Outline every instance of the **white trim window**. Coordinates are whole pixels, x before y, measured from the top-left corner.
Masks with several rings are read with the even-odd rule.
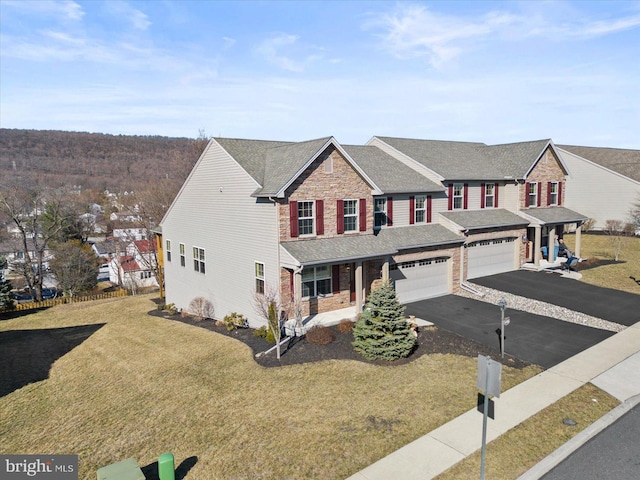
[[[460,183],[454,183],[453,186],[453,209],[463,209],[464,203],[464,184]]]
[[[186,266],[186,262],[185,245],[182,243],[179,244],[180,263],[181,267],[185,267]]]
[[[205,250],[201,248],[193,246],[193,251],[194,271],[205,274]]]
[[[171,248],[171,241],[167,239],[166,242],[166,256],[167,262],[171,262],[172,261]]]
[[[256,293],[261,294],[265,294],[265,267],[264,263],[260,262],[255,262],[255,279]]]
[[[332,290],[332,272],[330,266],[321,266],[317,267],[307,267],[302,270],[302,296],[306,298],[321,297],[331,294]]]
[[[358,200],[351,199],[349,200],[344,200],[344,207],[343,211],[344,217],[344,232],[354,232],[358,231]]]
[[[379,197],[374,199],[374,228],[380,228],[383,226],[387,225],[387,201],[386,197]]]
[[[529,183],[528,184],[528,190],[527,194],[528,196],[527,203],[528,207],[534,207],[538,206],[538,183],[536,182],[531,182]]]
[[[314,201],[308,200],[310,201],[298,201],[298,232],[299,236],[308,236],[314,234]]]
[[[550,182],[549,185],[549,205],[553,205],[554,206],[558,205],[558,200],[559,184],[556,180],[555,182]]]
[[[426,210],[426,196],[423,195],[419,196],[415,196],[415,215],[414,220],[415,218],[415,223],[425,223],[427,219]]]
[[[484,208],[495,208],[495,185],[496,184],[492,183],[485,184],[484,201]]]

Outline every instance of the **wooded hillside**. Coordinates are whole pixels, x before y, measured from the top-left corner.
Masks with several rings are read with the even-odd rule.
[[[166,183],[181,185],[207,143],[202,139],[175,138],[156,136],[131,136],[76,132],[40,130],[0,129],[0,182],[14,182],[29,183],[52,187],[79,185],[85,190],[103,191],[107,189],[114,192],[135,190],[136,186],[151,180],[170,180]]]

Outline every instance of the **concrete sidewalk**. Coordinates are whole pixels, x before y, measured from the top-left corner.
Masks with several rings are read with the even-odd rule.
[[[495,420],[488,421],[487,438],[488,443],[590,381],[622,401],[640,393],[640,322],[632,326],[501,394],[500,398],[495,400]],[[355,474],[347,480],[385,480],[392,478],[399,480],[425,480],[433,478],[481,448],[482,416],[474,408]]]

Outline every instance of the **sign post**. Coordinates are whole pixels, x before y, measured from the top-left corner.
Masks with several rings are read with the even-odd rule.
[[[501,350],[501,357],[503,360],[505,350],[504,346],[505,338],[505,326],[509,324],[510,320],[509,318],[505,319],[505,312],[507,304],[506,300],[503,298],[501,298],[498,303],[500,307],[501,311]]]
[[[501,385],[501,369],[502,365],[498,362],[494,361],[489,357],[478,355],[478,364],[477,387],[484,392],[482,442],[480,480],[485,480],[486,437],[487,424],[489,409],[490,395],[499,398]]]

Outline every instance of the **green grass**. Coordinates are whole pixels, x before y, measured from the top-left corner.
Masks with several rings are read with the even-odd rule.
[[[504,434],[487,445],[485,472],[486,478],[493,480],[512,480],[517,478],[549,454],[604,415],[620,404],[616,399],[591,384],[586,384]],[[481,455],[479,450],[437,477],[436,480],[451,480],[479,478]],[[577,422],[577,426],[568,426],[562,423],[564,418],[570,418]]]
[[[640,237],[627,237],[619,259],[622,263],[612,264],[581,271],[583,276],[582,281],[598,286],[640,294],[640,287],[630,276],[640,279]],[[595,258],[606,260],[613,260],[613,253],[609,236],[605,235],[599,235],[583,234],[581,244],[581,257],[590,259]],[[572,251],[575,246],[575,235],[565,235],[564,240]]]
[[[198,459],[186,479],[295,479],[306,478],[343,479],[475,406],[477,358],[448,355],[426,355],[404,366],[375,366],[353,361],[332,361],[271,369],[262,368],[253,361],[251,349],[231,338],[185,324],[147,315],[155,306],[150,295],[59,306],[0,324],[0,330],[41,329],[99,323],[106,323],[88,339],[54,363],[48,379],[25,386],[0,399],[0,452],[23,454],[62,453],[80,454],[79,479],[94,479],[97,468],[133,456],[142,466],[154,462],[159,454],[170,450],[178,463],[192,456]],[[520,371],[505,366],[502,379],[504,391],[540,372],[536,366]]]

